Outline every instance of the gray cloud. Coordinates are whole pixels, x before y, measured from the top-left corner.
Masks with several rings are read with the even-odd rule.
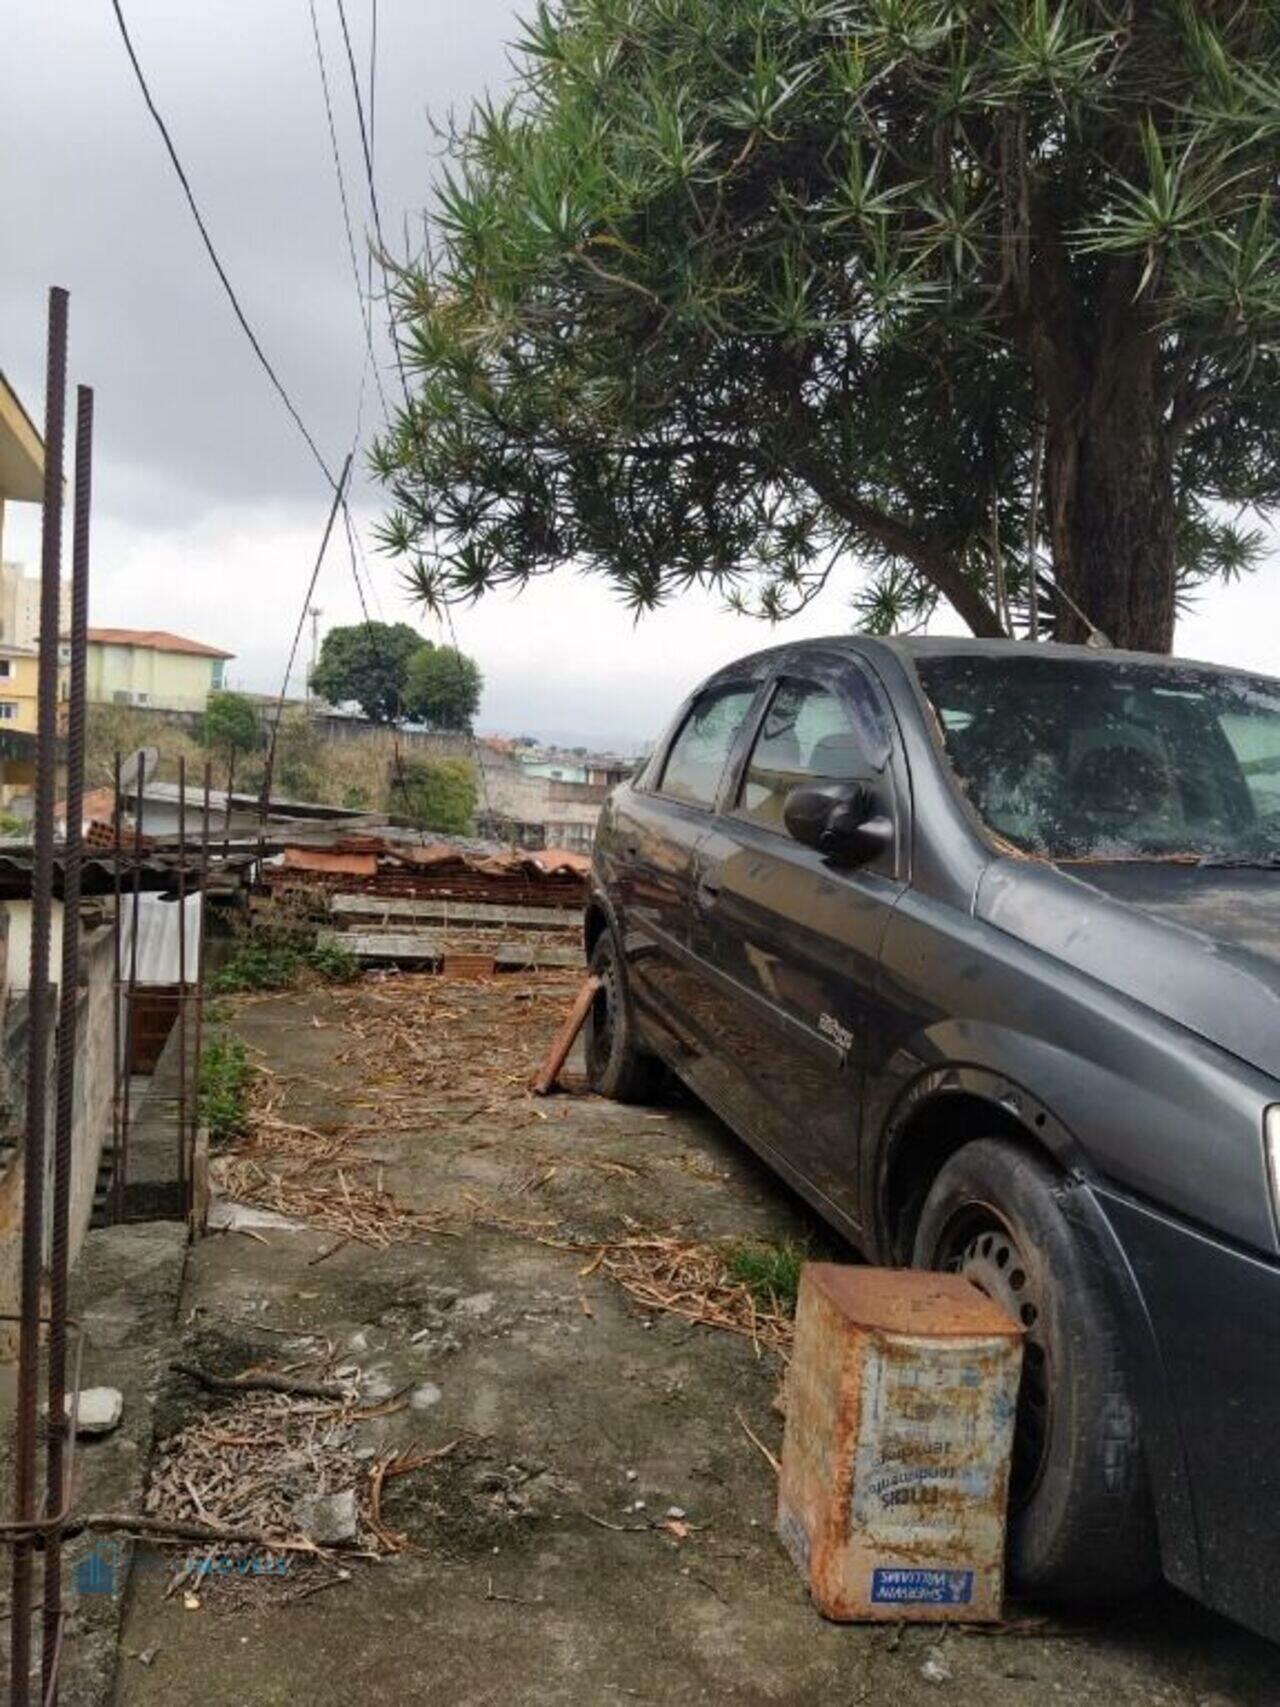
[[[45,296],[53,282],[72,289],[72,375],[97,387],[95,620],[184,629],[237,650],[233,678],[252,688],[277,687],[328,499],[321,478],[233,320],[138,90],[106,0],[9,0],[4,9],[4,99],[0,103],[0,362],[37,417],[42,407]],[[334,466],[351,440],[364,347],[305,0],[123,0],[136,46],[222,256],[270,357]],[[699,595],[634,626],[603,590],[569,577],[457,614],[457,634],[487,670],[486,723],[610,740],[653,735],[676,700],[708,669],[768,642],[768,631]],[[378,188],[388,242],[398,249],[429,199],[435,144],[429,123],[508,79],[507,43],[519,33],[512,0],[378,0],[380,45],[375,137]],[[1180,630],[1180,650],[1267,667],[1280,603],[1274,564],[1241,591],[1219,594]],[[348,77],[333,0],[317,0],[360,257],[371,221]],[[355,494],[383,613],[392,621],[408,614],[395,570],[368,547],[380,499],[361,473]],[[319,594],[328,622],[355,621],[360,610],[341,547],[327,560]],[[853,572],[788,633],[846,629]],[[35,516],[12,508],[5,552],[36,557]],[[372,0],[346,0],[363,77]],[[366,428],[377,419],[373,387],[366,394]]]

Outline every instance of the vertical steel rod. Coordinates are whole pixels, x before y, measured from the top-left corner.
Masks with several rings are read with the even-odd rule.
[[[46,1485],[48,1510],[57,1511],[64,1503],[64,1445],[66,1434],[66,1346],[72,1157],[80,959],[80,905],[82,870],[87,628],[92,473],[93,391],[84,385],[77,388],[65,839],[63,883],[63,926],[59,1001],[50,1278]],[[57,1701],[54,1668],[62,1610],[62,1537],[57,1531],[49,1536],[45,1546],[42,1669],[44,1699]]]
[[[112,1197],[112,1220],[118,1224],[123,1218],[123,1200],[124,1184],[121,1113],[123,1045],[122,1026],[122,1003],[123,997],[121,935],[122,886],[122,830],[123,804],[121,782],[121,753],[117,750],[114,755],[114,799],[112,860],[114,901],[113,934],[114,975],[113,984]]]
[[[131,923],[125,1021],[124,1070],[122,1092],[122,1173],[127,1185],[128,1154],[131,1118],[131,1081],[136,1038],[136,1000],[142,847],[146,761],[144,752],[139,759],[132,854]]]
[[[187,1038],[186,1023],[187,1001],[186,912],[186,756],[178,757],[178,861],[177,884],[178,920],[178,988],[177,1017],[178,1033],[177,1168],[179,1198],[185,1214],[190,1206],[190,1176],[186,1151],[187,1129]]]
[[[29,1522],[36,1517],[36,1493],[40,1302],[44,1222],[54,801],[57,746],[58,619],[62,538],[63,464],[69,294],[57,286],[49,294],[38,679],[38,716],[29,995],[29,1045],[24,1146],[19,1359],[14,1469],[16,1519]],[[29,1707],[33,1543],[21,1540],[15,1545],[12,1564],[10,1700],[14,1707]]]
[[[205,956],[211,800],[212,766],[207,760],[204,767],[200,842],[199,891],[200,901],[195,972],[195,1039],[192,1078],[192,1100],[190,1113],[192,1170],[192,1181],[194,1189],[194,1161],[201,1116],[201,1066],[203,1054]]]

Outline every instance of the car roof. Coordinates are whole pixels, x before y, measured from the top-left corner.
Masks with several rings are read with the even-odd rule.
[[[709,679],[713,682],[788,657],[800,658],[807,654],[841,652],[874,660],[878,656],[895,657],[908,665],[926,658],[958,657],[1041,659],[1072,662],[1184,669],[1225,674],[1263,676],[1261,671],[1162,654],[1053,642],[942,636],[876,636],[858,633],[843,634],[784,642],[748,655],[729,664]]]

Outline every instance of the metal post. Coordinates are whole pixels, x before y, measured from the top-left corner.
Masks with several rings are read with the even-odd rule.
[[[48,1359],[48,1437],[46,1471],[47,1509],[57,1512],[65,1502],[64,1484],[69,1236],[78,998],[80,977],[80,906],[82,865],[89,540],[92,478],[93,391],[82,385],[77,390],[76,441],[65,840],[63,886],[63,926],[58,1029]],[[45,1702],[56,1701],[55,1655],[58,1649],[62,1614],[61,1533],[55,1530],[47,1539],[45,1548],[42,1669]]]
[[[211,801],[212,765],[207,761],[204,768],[199,873],[199,892],[200,900],[195,977],[195,1037],[192,1082],[192,1101],[190,1114],[191,1140],[190,1150],[193,1160],[193,1187],[194,1183],[194,1159],[200,1119],[201,1067],[203,1051],[204,1005],[207,903]]]
[[[186,941],[186,804],[185,800],[186,780],[185,756],[178,757],[178,871],[177,875],[178,929],[178,992],[177,1013],[179,1070],[177,1104],[177,1171],[179,1198],[185,1213],[190,1207],[190,1178],[186,1151],[187,1128]]]
[[[132,852],[131,925],[125,1017],[125,1038],[122,1093],[122,1176],[127,1180],[128,1155],[131,1115],[131,1079],[136,1036],[135,1013],[137,978],[139,921],[145,778],[146,763],[144,758],[140,760],[135,807],[135,823]]]
[[[114,905],[113,930],[113,1069],[112,1130],[112,1220],[118,1224],[123,1218],[124,1164],[121,1113],[123,1047],[121,1003],[123,999],[121,939],[122,869],[122,826],[123,806],[121,782],[121,753],[117,750],[114,755],[113,781],[114,785],[113,845],[112,856]]]
[[[49,1012],[49,973],[52,906],[53,822],[57,742],[58,617],[62,543],[63,455],[69,293],[56,286],[49,294],[38,682],[38,713],[29,1002],[30,1010],[26,1122],[24,1138],[19,1361],[14,1462],[15,1518],[29,1522],[36,1518],[36,1492],[40,1301],[44,1220]],[[13,1707],[29,1707],[33,1549],[30,1539],[15,1543],[12,1568],[10,1698]]]

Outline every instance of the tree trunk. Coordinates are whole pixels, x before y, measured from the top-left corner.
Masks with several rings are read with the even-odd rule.
[[[1104,343],[1092,361],[1085,390],[1068,419],[1050,418],[1046,462],[1049,526],[1056,584],[1068,597],[1057,601],[1055,632],[1059,639],[1081,643],[1096,629],[1117,647],[1162,653],[1172,651],[1175,621],[1176,549],[1172,457],[1160,386],[1161,372],[1156,336],[1139,332],[1122,343]]]

